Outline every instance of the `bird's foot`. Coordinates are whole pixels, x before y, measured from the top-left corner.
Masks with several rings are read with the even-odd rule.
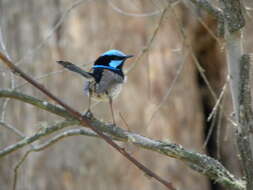
[[[114,120],[111,124],[112,127],[116,127],[117,126],[115,121]]]
[[[93,118],[93,114],[90,110],[89,108],[83,115],[83,116],[88,118],[91,119]]]

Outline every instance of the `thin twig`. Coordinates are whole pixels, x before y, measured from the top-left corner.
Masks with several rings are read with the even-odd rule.
[[[195,64],[202,78],[206,84],[208,89],[210,92],[214,100],[217,101],[217,96],[213,89],[213,87],[211,85],[204,72],[204,70],[201,66],[196,56],[193,52],[194,51],[190,51],[192,52],[191,54]]]
[[[22,164],[28,156],[30,154],[31,150],[30,150],[26,152],[22,157],[17,164],[14,169],[14,175],[12,190],[16,190],[16,187],[18,175],[18,170],[21,166]]]
[[[202,18],[196,16],[197,19],[203,27],[207,30],[210,35],[219,45],[219,48],[220,46],[222,50],[224,47],[222,46],[224,46],[220,40],[214,33],[207,25],[202,19]]]
[[[4,40],[3,33],[1,25],[0,26],[0,47],[3,51],[7,58],[11,60],[10,54],[9,54],[6,46]]]
[[[33,50],[28,50],[16,63],[16,65],[18,65],[22,63],[28,55],[30,59],[32,55],[32,57],[46,44],[46,43],[53,35],[58,28],[62,25],[66,18],[73,9],[77,8],[80,4],[85,3],[91,2],[91,0],[76,0],[63,12],[61,16],[52,28],[51,27],[47,35],[43,38],[41,42],[39,42],[37,46],[33,48],[31,49]]]
[[[216,125],[214,124],[216,124],[217,112],[215,112],[212,118],[211,124],[208,130],[208,132],[205,138],[205,140],[202,147],[204,148],[202,149],[206,149],[206,147],[210,139],[214,129]]]
[[[129,125],[125,119],[121,112],[119,112],[119,115],[126,127],[128,131],[131,131]]]
[[[7,129],[12,131],[13,132],[18,136],[22,138],[26,137],[25,136],[22,132],[15,127],[11,126],[12,125],[5,123],[7,122],[1,121],[0,120],[0,125],[1,125]]]
[[[149,121],[147,127],[148,128],[155,116],[164,104],[171,94],[173,89],[174,89],[176,83],[184,67],[184,66],[186,63],[185,58],[188,56],[184,56],[184,60],[180,64],[177,69],[175,76],[165,94],[159,104],[155,107],[153,112],[152,113]]]
[[[127,74],[133,70],[140,62],[141,59],[146,52],[148,52],[154,40],[157,35],[159,30],[161,27],[162,23],[167,11],[168,11],[171,6],[172,5],[169,5],[163,10],[157,25],[149,40],[146,45],[136,57],[135,61],[134,62],[128,69],[126,72]]]
[[[9,53],[5,44],[3,34],[2,27],[0,24],[0,49],[2,49],[8,59],[11,60],[11,57]],[[7,99],[3,101],[2,107],[1,120],[3,121],[5,120],[6,112],[9,101],[8,97]],[[10,86],[13,90],[15,87],[15,78],[13,73],[10,73],[11,82]]]
[[[5,121],[7,107],[8,105],[9,100],[7,97],[7,99],[3,101],[2,106],[1,113],[2,111],[1,116],[0,120]]]
[[[115,11],[118,13],[119,13],[126,16],[141,17],[146,17],[155,16],[161,13],[163,11],[161,10],[156,10],[152,12],[144,13],[133,13],[127,12],[121,9],[114,4],[111,0],[107,0],[108,5]]]
[[[221,131],[222,121],[222,117],[223,107],[224,99],[223,97],[221,104],[220,110],[218,114],[218,120],[217,127],[216,131],[217,131],[216,136],[217,152],[216,157],[219,161],[221,158],[221,145],[220,141],[221,137]]]
[[[215,105],[212,110],[207,119],[208,123],[209,122],[217,110],[223,97],[225,92],[226,92],[227,85],[229,81],[229,77],[227,77],[227,79],[218,98],[215,104]]]
[[[23,139],[12,145],[8,146],[0,151],[0,157],[2,157],[11,153],[36,141],[43,137],[53,133],[63,128],[77,124],[79,124],[79,122],[75,120],[65,120],[67,121],[63,121],[56,123],[56,124],[49,127],[46,127],[40,130],[36,133],[33,135],[29,137],[27,137]]]
[[[100,137],[95,133],[89,129],[72,129],[61,133],[57,135],[45,142],[39,145],[35,146],[27,151],[26,152],[22,157],[15,167],[14,169],[13,186],[13,190],[16,190],[16,186],[18,177],[18,170],[24,162],[27,157],[28,159],[29,154],[33,152],[38,152],[43,150],[60,141],[61,139],[72,136],[82,135],[96,137]]]

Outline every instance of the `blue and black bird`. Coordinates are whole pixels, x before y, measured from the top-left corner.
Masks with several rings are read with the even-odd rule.
[[[132,55],[127,55],[122,52],[118,50],[109,50],[104,53],[98,57],[93,66],[91,72],[85,71],[79,67],[69,62],[65,61],[58,61],[59,64],[72,71],[80,74],[88,79],[84,85],[84,91],[85,95],[89,96],[89,101],[88,112],[90,112],[91,98],[100,101],[109,101],[111,111],[114,125],[115,121],[114,114],[112,104],[113,99],[118,96],[121,90],[123,84],[125,80],[125,76],[123,72],[123,68],[124,62],[129,58],[134,56]]]

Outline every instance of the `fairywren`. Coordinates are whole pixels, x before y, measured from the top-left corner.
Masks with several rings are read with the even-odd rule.
[[[111,111],[114,125],[115,121],[114,114],[112,104],[112,100],[119,95],[122,85],[126,79],[122,70],[124,63],[128,58],[133,57],[133,55],[127,55],[122,52],[118,50],[109,50],[104,53],[98,57],[94,64],[92,68],[92,72],[88,72],[83,70],[77,66],[69,62],[63,61],[58,61],[59,64],[72,71],[80,74],[88,79],[84,85],[84,94],[89,97],[89,101],[88,112],[90,112],[91,98],[100,101],[109,101]]]

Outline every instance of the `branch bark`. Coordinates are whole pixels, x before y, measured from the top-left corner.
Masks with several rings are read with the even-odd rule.
[[[253,123],[252,115],[251,98],[251,94],[249,85],[250,77],[250,60],[248,55],[243,55],[240,60],[240,69],[239,98],[238,96],[239,104],[239,110],[237,111],[239,116],[238,121],[239,125],[236,132],[237,138],[237,143],[240,154],[242,165],[243,170],[246,177],[247,185],[247,190],[252,190],[253,188],[253,161],[252,150],[250,140],[250,132],[252,128],[252,121]]]
[[[118,127],[106,124],[100,121],[93,117],[94,118],[89,118],[91,121],[93,126],[104,133],[106,135],[113,138],[115,140],[131,143],[142,148],[157,152],[166,156],[174,158],[182,161],[190,167],[196,171],[205,175],[219,183],[223,185],[232,189],[245,190],[245,182],[239,179],[237,179],[220,163],[216,160],[203,154],[202,154],[187,150],[180,145],[175,144],[149,138],[140,135],[135,133],[129,132]],[[71,125],[77,125],[81,122],[77,120],[69,115],[66,110],[55,105],[48,103],[43,103],[43,101],[27,95],[14,91],[1,89],[0,92],[0,98],[3,98],[7,97],[17,99],[24,102],[31,104],[39,108],[55,114],[59,116],[64,117],[68,120],[60,122],[50,127],[46,128],[31,136],[24,139],[13,145],[11,145],[0,151],[0,158],[5,156],[10,153],[18,150],[27,145],[59,130],[63,128],[67,127]],[[86,131],[80,132],[81,133],[88,136],[94,136],[88,128]]]
[[[217,19],[221,19],[222,18],[223,20],[223,15],[222,11],[218,8],[213,6],[208,0],[189,0],[198,7],[204,10],[211,15],[217,18]]]

